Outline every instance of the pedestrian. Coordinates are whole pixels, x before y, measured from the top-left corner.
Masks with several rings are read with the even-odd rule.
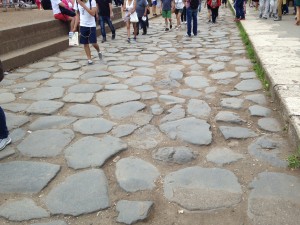
[[[208,24],[209,23],[213,22],[211,20],[212,13],[211,12],[211,7],[207,4],[208,0],[206,0],[204,7],[204,8],[207,7],[208,12],[207,10],[208,15],[207,13],[208,20]]]
[[[282,12],[283,0],[278,0],[277,3],[277,15],[274,19],[274,21],[281,21],[282,19]]]
[[[152,12],[154,17],[157,16],[156,10],[157,6],[157,0],[153,0],[152,3]]]
[[[93,62],[91,56],[91,51],[89,45],[91,43],[96,50],[98,54],[99,59],[102,60],[102,54],[100,50],[99,46],[97,43],[96,28],[96,24],[95,17],[97,9],[96,6],[96,1],[94,0],[75,0],[78,2],[74,5],[74,9],[76,10],[76,19],[73,30],[74,33],[77,29],[78,22],[80,22],[80,44],[84,44],[84,49],[88,60],[88,64],[93,64]]]
[[[235,0],[234,5],[234,6],[236,13],[235,20],[233,21],[237,22],[241,20],[244,20],[245,19],[244,8],[244,0]]]
[[[227,8],[227,0],[222,0],[222,6],[226,8]]]
[[[169,31],[168,20],[170,24],[170,29],[172,29],[172,20],[171,16],[172,12],[172,8],[174,8],[174,5],[173,0],[162,0],[162,8],[161,6],[162,14],[163,19],[164,17],[165,23],[165,31]]]
[[[295,25],[299,26],[300,24],[300,0],[296,0],[295,3],[297,12],[296,13],[296,21]]]
[[[131,22],[129,17],[135,13],[136,13],[136,0],[126,0],[125,4],[123,4],[123,11],[125,12],[125,16],[124,21],[126,22],[127,34],[127,42],[129,43],[131,42],[130,35],[130,27],[131,23],[133,24],[134,34],[134,41],[136,41],[137,31],[137,22]]]
[[[260,8],[259,18],[267,19],[269,14],[270,0],[260,0],[259,3],[259,10]]]
[[[102,43],[106,42],[107,41],[106,37],[105,24],[106,22],[112,33],[112,40],[116,39],[115,38],[115,29],[112,23],[111,18],[115,17],[112,9],[112,0],[96,0],[97,5],[97,9],[99,18],[99,23],[101,31],[102,39]]]
[[[175,0],[175,13],[177,21],[177,25],[174,27],[178,30],[181,26],[181,13],[182,15],[184,5],[183,0]]]
[[[275,18],[277,13],[277,0],[270,0],[270,8],[269,17],[271,17]]]
[[[216,23],[216,19],[218,16],[218,12],[219,8],[221,5],[221,0],[208,0],[208,3],[206,3],[210,6],[211,10],[212,19],[212,23]]]
[[[200,0],[188,0],[186,1],[187,19],[187,32],[186,36],[191,37],[192,23],[193,20],[193,32],[194,36],[197,36],[197,17],[198,9],[200,2]]]
[[[51,0],[51,4],[53,12],[54,18],[61,21],[66,22],[70,22],[70,32],[74,26],[75,20],[75,18],[65,14],[62,14],[60,7],[67,8],[65,9],[69,8],[60,0]]]
[[[0,150],[3,150],[6,146],[10,144],[12,140],[11,139],[9,136],[9,134],[6,123],[6,118],[3,110],[0,106]],[[4,77],[4,73],[3,68],[1,61],[0,62],[0,82],[2,81]]]
[[[146,35],[147,33],[147,8],[148,4],[147,0],[136,0],[136,10],[139,21],[139,24],[143,31],[142,35]],[[139,34],[139,30],[138,28],[137,35]]]

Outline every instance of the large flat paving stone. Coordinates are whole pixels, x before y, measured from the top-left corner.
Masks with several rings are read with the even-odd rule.
[[[132,134],[138,127],[137,125],[131,124],[123,124],[121,125],[120,125],[113,129],[112,132],[113,136],[118,137],[122,137]]]
[[[69,88],[68,91],[70,93],[94,93],[99,91],[103,89],[103,86],[98,84],[79,84],[75,85]]]
[[[207,161],[209,161],[221,166],[225,164],[229,164],[237,161],[243,158],[244,158],[242,154],[236,153],[230,149],[228,148],[223,147],[221,148],[214,148],[208,153],[206,157]]]
[[[254,105],[249,107],[250,115],[252,116],[256,116],[265,117],[270,116],[270,115],[272,111],[269,109],[265,107],[258,105]]]
[[[127,149],[127,145],[125,142],[118,138],[110,136],[106,136],[100,139],[95,137],[88,136],[81,139],[73,144],[65,150],[65,157],[67,161],[68,166],[74,169],[78,169],[90,167],[101,167],[109,158],[122,151]]]
[[[87,72],[80,76],[81,79],[85,80],[90,78],[99,77],[104,77],[110,75],[111,73],[107,71],[101,70],[97,70],[95,71],[91,71]]]
[[[139,86],[145,84],[152,83],[155,79],[155,78],[148,76],[133,76],[135,77],[128,78],[125,82],[126,85],[133,86]]]
[[[78,83],[78,80],[76,79],[51,79],[44,83],[44,86],[59,87],[64,87],[72,85]]]
[[[236,77],[238,74],[237,72],[233,72],[227,71],[225,72],[221,72],[210,75],[213,79],[217,80],[224,79],[228,79]]]
[[[248,147],[248,152],[253,156],[258,159],[268,163],[276,167],[281,167],[285,168],[288,164],[286,160],[285,161],[285,157],[284,153],[288,150],[288,144],[286,140],[285,140],[281,137],[277,135],[265,135],[261,137],[252,142]]]
[[[0,163],[0,193],[37,193],[41,191],[56,175],[60,171],[60,166],[52,164],[39,162],[21,161],[15,161],[11,162],[5,163]]]
[[[168,114],[161,119],[160,122],[162,123],[170,121],[172,121],[184,118],[185,116],[185,112],[184,108],[180,105],[175,105],[175,106],[167,111],[170,114]]]
[[[189,76],[191,77],[186,77],[184,80],[185,84],[192,88],[194,88],[199,89],[204,88],[209,86],[209,82],[208,81],[205,77],[197,76]]]
[[[58,116],[47,116],[45,117],[40,117],[29,125],[29,129],[33,131],[37,130],[50,129],[54,129],[63,128],[69,125],[78,119],[74,117]]]
[[[13,103],[2,104],[0,103],[2,108],[6,110],[8,110],[14,112],[21,112],[26,110],[29,106],[29,104],[19,103],[15,103],[11,102]]]
[[[235,86],[236,89],[240,91],[250,91],[248,92],[256,91],[262,89],[262,85],[260,81],[261,80],[255,79],[246,79],[248,80],[244,80],[239,83]]]
[[[249,95],[245,97],[245,99],[251,101],[260,105],[263,105],[267,104],[267,100],[265,96],[266,95],[261,94],[251,94],[253,95]]]
[[[97,101],[100,106],[104,106],[113,105],[125,102],[138,100],[141,98],[140,94],[137,93],[129,90],[119,90],[115,91],[108,91],[100,93],[99,93],[96,95],[96,99]]]
[[[24,115],[18,115],[11,113],[7,113],[5,114],[6,116],[6,121],[8,130],[10,130],[21,127],[23,125],[29,122],[29,117]]]
[[[92,99],[94,95],[94,93],[69,93],[63,97],[63,101],[65,102],[76,103],[87,103],[91,102]]]
[[[56,112],[61,108],[65,105],[64,104],[63,102],[53,101],[38,101],[33,103],[26,109],[27,114],[28,113],[33,114],[42,114],[51,115]]]
[[[241,124],[246,122],[245,120],[241,119],[239,115],[236,113],[228,111],[221,111],[216,115],[215,120],[218,122],[225,122],[237,124]]]
[[[214,210],[222,208],[226,208],[234,206],[242,200],[242,192],[240,184],[238,182],[237,178],[231,171],[217,168],[202,168],[197,166],[195,167],[190,167],[173,172],[166,176],[164,182],[164,196],[170,201],[178,204],[188,210],[198,210],[202,211],[209,210]]]
[[[16,98],[14,94],[12,93],[0,93],[0,104],[2,104],[12,102],[16,100]]]
[[[112,122],[102,118],[86,118],[88,119],[83,119],[79,120],[73,124],[73,130],[83,134],[89,134],[87,135],[96,134],[100,134],[109,132],[113,127],[116,124]]]
[[[122,223],[129,224],[133,224],[139,221],[141,221],[147,218],[154,203],[151,201],[134,201],[122,200],[117,202],[116,209],[119,213],[117,218],[117,222]]]
[[[185,102],[185,100],[186,99],[177,97],[170,95],[160,95],[158,98],[159,101],[164,103],[168,105],[175,104],[180,104]]]
[[[33,157],[53,157],[59,155],[64,148],[71,142],[75,135],[73,131],[69,129],[64,129],[60,130],[56,129],[49,129],[45,130],[41,130],[35,131],[29,134],[17,147],[20,152],[25,155]]]
[[[56,220],[54,221],[48,222],[38,223],[34,223],[30,225],[66,225],[68,224],[64,221],[60,220]]]
[[[152,190],[155,186],[155,181],[160,174],[157,168],[151,164],[145,161],[138,158],[131,157],[127,158],[120,159],[116,164],[116,176],[118,183],[122,189],[128,192],[133,192],[145,190]]]
[[[211,112],[211,108],[210,107],[205,101],[196,99],[191,99],[188,104],[187,107],[187,113],[191,115],[201,119],[205,119],[205,120],[209,118]]]
[[[42,69],[51,67],[55,66],[56,63],[54,62],[48,61],[44,62],[46,61],[42,61],[34,63],[28,66],[31,68],[38,69]]]
[[[26,198],[20,200],[13,201],[9,201],[0,206],[0,216],[1,216],[11,221],[24,221],[34,219],[38,219],[48,217],[50,217],[50,214],[44,209],[36,205],[34,201],[30,199]]]
[[[224,108],[233,109],[241,109],[243,106],[244,100],[242,99],[231,97],[233,98],[222,98],[221,101],[220,105]]]
[[[26,76],[25,79],[27,81],[37,81],[44,80],[48,79],[51,75],[49,72],[43,71],[36,71],[38,72],[34,72]]]
[[[113,72],[127,72],[131,71],[135,69],[135,67],[129,66],[109,66],[109,67],[108,69]]]
[[[103,113],[102,109],[99,107],[94,105],[88,104],[77,104],[72,106],[67,110],[70,115],[78,117],[100,117]]]
[[[276,119],[272,118],[262,118],[258,120],[258,125],[261,129],[272,132],[278,132],[282,130],[280,123]]]
[[[244,139],[252,137],[255,137],[259,135],[255,133],[255,132],[247,128],[240,127],[224,126],[220,126],[219,128],[221,132],[226,140],[231,139]]]
[[[98,169],[91,169],[72,175],[68,177],[61,183],[54,187],[44,199],[45,204],[52,214],[57,214],[70,215],[77,216],[101,210],[109,207],[108,185],[106,177],[103,171]]]
[[[138,101],[130,101],[132,102],[127,102],[112,106],[109,110],[109,114],[112,119],[123,119],[127,117],[131,116],[137,112],[145,108],[147,106],[143,103]]]
[[[162,134],[156,126],[147,124],[147,125],[135,131],[128,142],[131,147],[138,149],[148,149],[155,148],[162,140]]]
[[[253,225],[268,224],[276,225],[289,224],[298,224],[299,219],[300,203],[300,196],[299,192],[300,188],[300,181],[299,177],[292,176],[285,174],[281,173],[269,172],[262,172],[258,176],[250,185],[251,190],[248,201],[248,215]]]
[[[189,143],[197,145],[208,145],[211,143],[212,139],[212,134],[210,130],[210,126],[206,121],[194,118],[195,117],[188,117],[190,118],[186,118],[161,124],[159,127],[162,132],[166,133],[170,138],[174,140],[176,139],[180,139]]]
[[[26,92],[21,96],[22,99],[33,100],[50,100],[57,99],[62,97],[64,93],[64,88],[58,87],[44,87],[40,88],[36,88]]]

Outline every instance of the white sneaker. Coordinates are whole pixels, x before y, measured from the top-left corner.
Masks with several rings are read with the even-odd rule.
[[[102,52],[98,52],[99,59],[102,60]]]
[[[10,144],[12,140],[10,139],[12,138],[8,137],[4,139],[0,139],[0,150],[3,150],[6,146]]]
[[[92,60],[88,60],[88,65],[92,65],[93,63],[93,61]]]

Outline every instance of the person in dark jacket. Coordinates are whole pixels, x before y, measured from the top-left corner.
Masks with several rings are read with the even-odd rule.
[[[147,7],[148,3],[147,0],[137,0],[136,6],[136,10],[138,17],[140,26],[143,30],[142,36],[147,34]],[[137,33],[138,31],[138,35],[139,34],[139,30],[138,29]]]

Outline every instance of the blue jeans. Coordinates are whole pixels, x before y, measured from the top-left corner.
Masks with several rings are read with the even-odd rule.
[[[0,106],[0,139],[3,139],[8,137],[8,132],[6,124],[6,120],[4,112]]]
[[[186,9],[187,19],[187,32],[188,36],[191,36],[191,24],[193,19],[193,34],[196,35],[197,35],[197,17],[198,9],[194,9],[188,8]]]
[[[245,18],[244,10],[243,3],[244,5],[244,0],[236,0],[234,6],[235,6],[236,14],[236,18],[241,19]]]
[[[101,30],[101,32],[103,39],[106,39],[105,22],[108,24],[108,25],[113,35],[115,35],[115,29],[109,16],[100,16],[99,18],[99,22]]]

